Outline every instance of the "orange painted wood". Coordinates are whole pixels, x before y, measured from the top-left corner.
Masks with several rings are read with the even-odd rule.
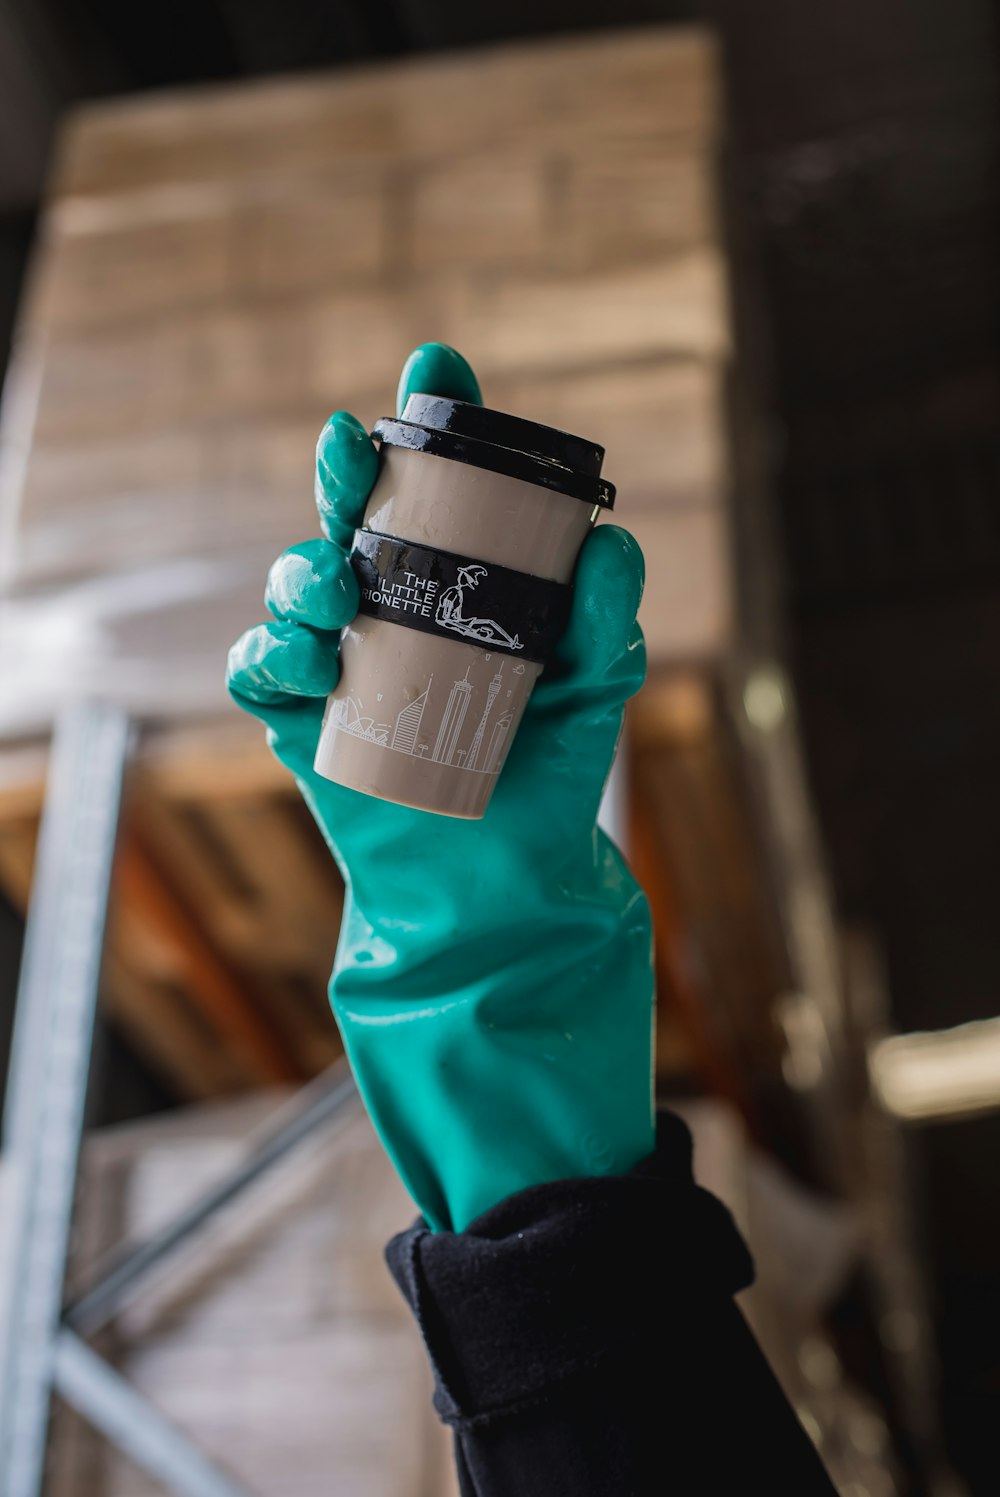
[[[133,833],[124,833],[115,860],[115,892],[164,940],[173,946],[185,968],[193,995],[204,1016],[217,1031],[220,1041],[232,1047],[261,1081],[278,1082],[302,1079],[303,1073],[286,1038],[267,1019],[249,998],[246,981],[234,974],[207,939],[196,915],[189,909]]]

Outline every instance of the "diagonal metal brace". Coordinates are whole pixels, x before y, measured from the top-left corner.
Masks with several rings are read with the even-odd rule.
[[[63,1329],[56,1343],[54,1365],[55,1387],[60,1395],[122,1452],[170,1491],[189,1497],[248,1497],[247,1491],[206,1459],[179,1429],[157,1412],[133,1387],[72,1332]]]

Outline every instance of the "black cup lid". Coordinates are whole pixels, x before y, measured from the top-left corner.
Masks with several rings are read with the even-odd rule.
[[[508,475],[611,510],[614,504],[615,487],[599,476],[605,449],[587,440],[525,419],[463,401],[416,392],[409,396],[400,419],[382,418],[373,429],[383,444],[401,446]]]

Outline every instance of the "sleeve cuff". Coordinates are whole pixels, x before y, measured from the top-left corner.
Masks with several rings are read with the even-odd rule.
[[[390,1270],[417,1319],[435,1371],[437,1412],[445,1422],[458,1426],[498,1417],[556,1396],[605,1362],[623,1365],[660,1343],[661,1330],[696,1297],[720,1302],[753,1282],[753,1261],[728,1211],[716,1197],[694,1184],[691,1167],[692,1145],[688,1128],[678,1117],[664,1112],[658,1120],[656,1152],[623,1176],[580,1178],[531,1187],[501,1201],[459,1233],[431,1232],[422,1218],[389,1242],[386,1253]]]

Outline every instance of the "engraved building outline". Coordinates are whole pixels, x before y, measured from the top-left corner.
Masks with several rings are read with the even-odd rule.
[[[397,717],[390,747],[397,751],[413,755],[429,693],[433,675],[431,675],[424,690],[416,699],[401,710]]]
[[[445,711],[443,715],[431,759],[451,765],[454,761],[458,745],[458,741],[472,695],[472,685],[468,679],[471,662],[464,677],[453,684]]]
[[[488,718],[502,682],[502,664],[497,670],[489,684],[487,699],[465,762],[464,767],[470,769],[478,769],[478,758]]]

